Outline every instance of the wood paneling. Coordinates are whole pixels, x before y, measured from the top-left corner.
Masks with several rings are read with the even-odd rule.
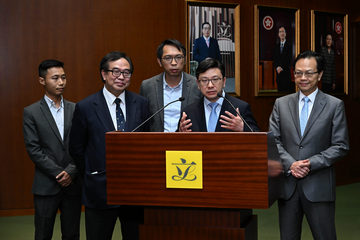
[[[1,131],[0,143],[2,172],[0,176],[0,210],[32,209],[31,187],[33,175],[33,165],[25,151],[22,132],[22,111],[24,107],[40,99],[44,93],[38,83],[37,68],[39,63],[46,58],[57,58],[65,62],[65,70],[68,77],[68,84],[65,96],[69,100],[78,101],[103,87],[99,77],[99,61],[108,51],[119,50],[128,53],[134,61],[135,69],[130,90],[137,92],[142,80],[162,71],[156,61],[156,47],[165,38],[176,38],[185,44],[186,34],[185,5],[185,0],[160,0],[156,1],[140,0],[80,0],[76,1],[20,0],[11,1],[0,0],[0,105],[3,115],[0,121]],[[275,97],[254,97],[253,35],[254,13],[253,8],[254,4],[300,8],[300,27],[301,51],[310,48],[310,9],[335,12],[348,12],[350,25],[360,14],[358,2],[349,0],[339,1],[333,0],[309,1],[293,0],[275,0],[271,1],[259,0],[243,1],[230,0],[226,2],[240,3],[240,26],[241,98],[250,103],[255,116],[262,130],[268,130],[268,118],[271,112]],[[360,120],[359,111],[359,101],[353,98],[350,88],[350,96],[338,96],[345,100],[350,131],[351,149],[350,155],[340,162],[337,167],[338,183],[348,183],[360,180],[359,170],[360,166],[359,155],[360,133],[358,124]],[[349,81],[360,81],[352,76],[360,70],[353,69],[352,60],[357,58],[350,58]],[[350,38],[349,52],[351,53],[353,44],[359,44],[351,41],[353,31],[349,31]]]

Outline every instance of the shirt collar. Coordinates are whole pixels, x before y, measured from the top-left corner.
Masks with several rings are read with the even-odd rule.
[[[178,85],[174,87],[170,87],[166,81],[165,78],[165,72],[163,75],[163,89],[169,88],[171,89],[175,89],[181,86],[182,86],[183,78],[183,73],[182,71],[181,78],[181,79]]]
[[[124,91],[117,97],[107,90],[105,86],[104,85],[103,92],[104,96],[108,104],[110,105],[114,104],[114,102],[116,98],[120,98],[121,102],[124,103],[125,103],[125,91]]]
[[[316,88],[316,90],[309,95],[307,96],[310,100],[313,104],[315,99],[315,98],[318,92],[318,88]],[[299,101],[303,101],[302,100],[305,96],[300,90],[299,97]]]
[[[45,101],[46,101],[49,107],[54,107],[52,108],[58,109],[55,104],[56,103],[45,94],[44,97]],[[60,107],[58,108],[64,108],[63,96],[61,96]]]
[[[225,98],[219,98],[216,102],[221,106],[222,106],[224,99]],[[204,98],[204,102],[206,106],[210,105],[208,104],[211,103],[205,96]],[[225,93],[223,89],[222,94],[222,96],[225,97]]]

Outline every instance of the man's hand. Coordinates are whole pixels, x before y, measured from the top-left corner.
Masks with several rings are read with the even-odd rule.
[[[227,116],[223,115],[220,115],[220,120],[218,120],[222,123],[221,127],[227,129],[237,132],[242,132],[244,128],[244,123],[240,117],[239,115],[234,115],[228,111],[224,111]],[[236,108],[236,111],[240,114],[239,110],[240,109]]]
[[[192,126],[191,119],[186,119],[187,117],[187,115],[184,111],[180,120],[179,128],[179,132],[190,132],[193,131],[189,128]]]
[[[72,181],[71,177],[67,172],[63,171],[61,173],[56,176],[56,179],[59,184],[63,187],[66,187],[70,185]]]
[[[290,168],[291,172],[292,175],[297,178],[303,178],[308,175],[308,174],[310,170],[310,160],[308,159],[304,160],[300,160],[293,163]]]
[[[282,67],[278,66],[276,69],[277,73],[279,74],[283,71]]]

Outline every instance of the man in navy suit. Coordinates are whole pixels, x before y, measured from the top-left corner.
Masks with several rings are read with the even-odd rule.
[[[199,38],[198,38],[194,41],[193,54],[193,59],[199,63],[208,57],[218,59],[221,63],[221,57],[218,42],[215,38],[210,37],[211,27],[211,26],[208,22],[204,22],[202,25],[202,30],[203,36]]]
[[[138,239],[138,226],[143,220],[143,209],[139,207],[120,206],[108,205],[106,199],[106,180],[105,133],[116,130],[125,131],[131,131],[144,121],[148,116],[148,102],[144,97],[126,90],[130,83],[130,79],[133,72],[133,67],[131,59],[124,53],[118,52],[110,52],[101,60],[100,67],[100,73],[104,86],[100,91],[88,97],[76,104],[70,138],[70,152],[83,174],[83,203],[85,207],[86,234],[88,240],[111,239],[116,221],[119,217],[121,224],[122,240],[134,240]],[[140,131],[147,131],[146,126],[137,130]]]
[[[78,176],[79,174],[74,162],[69,153],[69,136],[75,104],[64,99],[62,95],[66,87],[67,80],[64,70],[64,63],[53,59],[43,61],[39,66],[39,82],[44,87],[45,93],[44,97],[39,101],[31,105],[24,108],[23,121],[23,130],[26,149],[35,166],[35,171],[32,191],[34,195],[35,223],[35,239],[52,239],[53,229],[57,211],[60,210],[61,227],[62,239],[71,240],[79,239],[79,234],[81,207],[81,182]]]
[[[199,64],[196,73],[198,87],[202,93],[204,97],[183,109],[182,116],[178,125],[178,131],[183,132],[188,132],[192,131],[197,132],[217,132],[234,131],[239,132],[248,131],[260,131],[251,111],[249,103],[228,95],[223,91],[226,81],[224,64],[215,59],[211,58],[207,58]],[[241,114],[242,118],[237,114]],[[224,97],[219,97],[220,94]],[[246,122],[245,124],[243,118]]]

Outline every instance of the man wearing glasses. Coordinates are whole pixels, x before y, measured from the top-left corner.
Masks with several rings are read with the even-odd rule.
[[[112,131],[131,131],[139,125],[149,116],[148,111],[148,102],[145,98],[141,96],[126,90],[130,83],[131,76],[133,72],[133,67],[131,59],[124,53],[118,52],[110,52],[101,60],[100,67],[100,73],[101,79],[104,83],[104,87],[98,92],[88,97],[76,104],[70,137],[70,153],[74,159],[77,166],[81,171],[83,175],[83,195],[82,199],[85,206],[86,235],[87,239],[111,239],[116,221],[119,217],[121,224],[122,239],[133,240],[138,239],[138,226],[143,220],[143,209],[139,207],[120,206],[108,205],[106,201],[105,133]],[[144,126],[137,131],[147,131],[146,126]]]
[[[249,131],[260,131],[251,111],[249,104],[239,99],[226,94],[223,89],[224,89],[226,81],[224,65],[218,60],[211,58],[205,58],[199,65],[196,71],[197,85],[204,97],[185,108],[182,112],[182,116],[179,122],[178,129],[181,132],[188,132],[192,131],[197,132],[217,132],[234,131],[238,132]]]
[[[301,239],[301,228],[304,214],[310,226],[314,239],[336,239],[335,222],[335,173],[333,165],[338,160],[345,156],[349,149],[348,133],[344,105],[343,101],[322,92],[317,86],[323,74],[324,66],[324,60],[320,54],[311,51],[307,51],[300,54],[295,61],[295,83],[300,91],[277,99],[269,120],[270,129],[274,134],[281,160],[283,165],[285,177],[283,188],[283,196],[278,202],[281,239]]]
[[[140,88],[140,94],[148,99],[150,113],[152,114],[167,104],[182,97],[184,98],[184,101],[171,104],[158,114],[153,117],[150,121],[150,131],[155,132],[174,132],[177,128],[177,124],[180,117],[180,112],[183,108],[201,97],[201,94],[197,87],[195,78],[183,71],[185,64],[186,51],[183,45],[179,41],[172,39],[167,39],[158,46],[157,53],[157,59],[159,66],[163,68],[164,72],[149,79],[143,81]]]

